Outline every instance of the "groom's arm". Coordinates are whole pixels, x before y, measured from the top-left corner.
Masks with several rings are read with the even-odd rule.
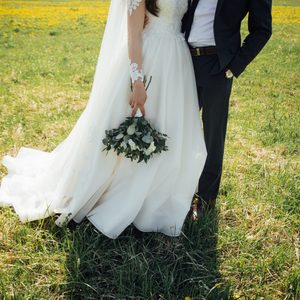
[[[271,36],[272,32],[272,17],[271,13],[272,7],[272,0],[250,0],[249,6],[248,27],[249,33],[243,42],[241,47],[227,68],[231,70],[235,77],[237,77],[244,71],[247,66],[257,55],[262,49],[265,45]]]

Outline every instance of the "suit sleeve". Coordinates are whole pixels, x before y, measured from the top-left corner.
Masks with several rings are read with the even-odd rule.
[[[229,65],[228,67],[233,73],[235,77],[238,77],[245,69],[250,62],[255,58],[265,45],[271,36],[272,32],[272,0],[250,0],[249,6],[248,25],[249,34],[245,39],[241,47],[236,55]]]

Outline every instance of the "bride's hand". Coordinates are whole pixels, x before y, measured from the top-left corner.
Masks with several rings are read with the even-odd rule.
[[[138,80],[134,82],[133,87],[133,91],[130,97],[130,101],[129,103],[132,109],[132,116],[136,116],[135,115],[139,108],[143,116],[145,116],[145,110],[144,105],[147,99],[147,94],[145,88],[144,83],[139,80]]]

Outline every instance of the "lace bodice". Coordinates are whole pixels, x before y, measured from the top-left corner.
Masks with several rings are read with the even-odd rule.
[[[145,29],[145,33],[164,34],[178,35],[182,37],[181,30],[181,21],[188,7],[188,0],[158,0],[159,13],[159,17],[153,16],[151,13],[147,12],[147,16],[149,17],[149,23]]]

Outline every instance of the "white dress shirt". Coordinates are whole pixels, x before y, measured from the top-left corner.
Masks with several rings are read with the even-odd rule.
[[[218,0],[200,0],[197,6],[194,17],[193,23],[188,41],[192,47],[215,46],[214,27],[213,29],[216,9]]]

